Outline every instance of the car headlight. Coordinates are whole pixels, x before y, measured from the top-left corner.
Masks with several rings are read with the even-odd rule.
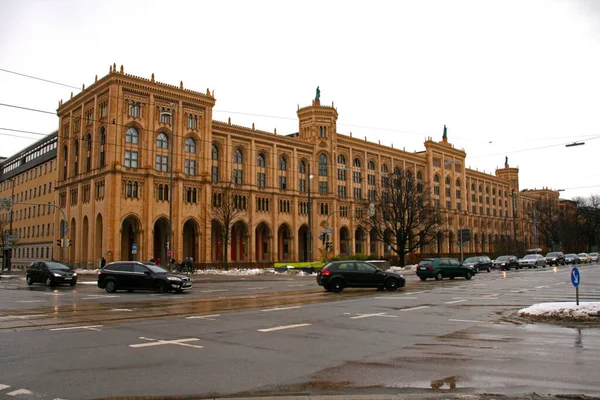
[[[62,275],[58,273],[54,273],[52,274],[56,277],[61,277]]]
[[[175,277],[167,277],[168,280],[173,281],[182,281],[181,278]]]
[[[75,271],[72,276],[75,277],[77,276],[77,274]]]

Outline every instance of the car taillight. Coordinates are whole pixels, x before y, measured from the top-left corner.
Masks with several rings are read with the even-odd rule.
[[[433,266],[428,266],[427,269],[429,270],[433,270]]]
[[[323,270],[322,273],[322,275],[326,275],[328,276],[330,275],[330,271],[328,270]]]

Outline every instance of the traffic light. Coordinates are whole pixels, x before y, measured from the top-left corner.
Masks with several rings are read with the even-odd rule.
[[[331,241],[327,241],[329,242],[326,242],[326,249],[330,249],[334,246],[333,245]]]
[[[71,239],[67,239],[67,247],[70,247],[72,245],[72,241]]]
[[[56,244],[59,247],[63,247],[63,244],[62,239],[57,239]]]

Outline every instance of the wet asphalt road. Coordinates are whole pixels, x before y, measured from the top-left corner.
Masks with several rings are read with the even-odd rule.
[[[341,294],[326,293],[314,283],[314,277],[296,277],[279,280],[214,282],[207,280],[185,295],[160,295],[119,292],[115,298],[88,284],[50,290],[42,287],[31,289],[0,285],[0,301],[3,305],[0,317],[0,395],[22,389],[41,399],[85,399],[140,395],[188,395],[193,397],[228,395],[399,393],[498,393],[507,395],[576,393],[599,397],[600,330],[567,328],[543,324],[516,324],[509,319],[516,310],[539,302],[575,300],[568,267],[478,274],[471,282],[463,279],[421,282],[410,277],[407,287],[394,293],[347,289]],[[581,267],[580,301],[600,301],[600,265]]]

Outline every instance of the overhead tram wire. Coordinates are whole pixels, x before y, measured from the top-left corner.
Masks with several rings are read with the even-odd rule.
[[[436,133],[428,133],[389,128],[374,127],[341,123],[337,126],[343,126],[374,130],[379,130],[383,131],[405,133],[417,135],[433,136]],[[297,118],[260,114],[255,114],[251,113],[213,109],[213,112],[234,114],[238,115],[253,116],[263,118],[268,118],[297,121]],[[17,75],[36,80],[76,89],[81,91],[82,88],[62,83],[55,81],[21,73],[0,68],[1,71]],[[555,139],[568,138],[587,138],[593,135],[580,135],[582,136],[555,137]],[[543,136],[536,139],[553,139],[552,137]],[[505,152],[498,155],[507,154],[511,154],[515,152],[507,153]],[[462,138],[468,140],[475,140],[471,138]],[[456,137],[461,139],[460,135]],[[530,138],[535,139],[537,138]]]

